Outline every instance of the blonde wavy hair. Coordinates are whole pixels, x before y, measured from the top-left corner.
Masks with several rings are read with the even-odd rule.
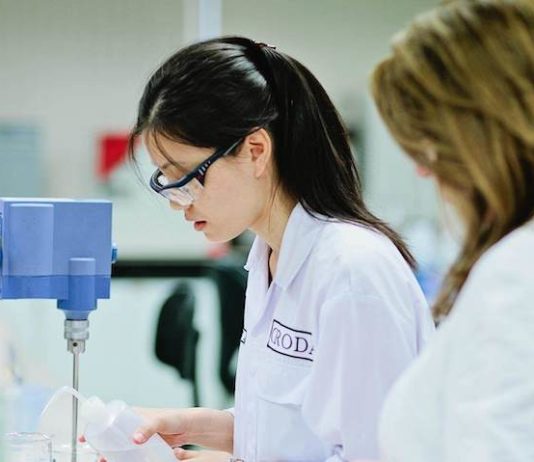
[[[408,28],[393,40],[392,55],[379,64],[372,75],[372,92],[380,113],[393,136],[403,149],[419,164],[430,170],[458,210],[467,227],[461,254],[448,272],[434,306],[434,314],[438,319],[448,314],[472,267],[486,250],[510,232],[534,216],[534,0],[458,0],[448,2],[415,20]]]

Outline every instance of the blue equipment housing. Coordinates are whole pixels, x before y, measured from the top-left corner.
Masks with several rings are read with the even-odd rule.
[[[112,243],[112,202],[101,200],[40,199],[33,198],[0,198],[0,299],[56,299],[58,308],[63,310],[68,320],[86,320],[90,312],[96,309],[97,300],[110,297],[111,264],[116,260],[116,250]]]

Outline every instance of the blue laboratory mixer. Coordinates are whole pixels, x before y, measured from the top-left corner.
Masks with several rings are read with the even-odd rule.
[[[79,354],[85,351],[85,344],[89,336],[89,313],[96,309],[98,299],[107,299],[110,295],[111,264],[116,260],[116,250],[112,243],[112,207],[110,201],[24,198],[0,198],[0,299],[56,299],[58,308],[65,313],[64,332],[68,350],[73,354],[73,386],[77,391],[79,378]],[[77,401],[73,401],[72,448],[76,448],[77,430]]]

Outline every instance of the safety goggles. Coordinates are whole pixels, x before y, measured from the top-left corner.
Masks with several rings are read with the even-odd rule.
[[[160,194],[172,202],[182,207],[188,207],[198,198],[204,187],[205,178],[208,168],[217,160],[231,153],[243,140],[243,137],[227,148],[217,150],[209,157],[190,172],[177,181],[171,182],[167,179],[161,170],[157,169],[150,178],[150,187],[156,192]]]

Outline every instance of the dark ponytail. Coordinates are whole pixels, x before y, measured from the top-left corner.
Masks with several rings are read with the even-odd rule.
[[[274,157],[280,185],[289,196],[300,203],[310,214],[357,223],[382,233],[394,243],[408,263],[413,267],[414,259],[397,233],[367,210],[362,198],[361,183],[349,144],[346,130],[337,111],[322,86],[308,69],[296,60],[270,46],[241,37],[224,37],[195,44],[178,51],[155,72],[147,85],[139,106],[138,119],[131,137],[130,152],[133,157],[133,140],[146,129],[172,139],[201,147],[220,147],[227,146],[259,127],[264,127],[271,133],[274,144]]]

